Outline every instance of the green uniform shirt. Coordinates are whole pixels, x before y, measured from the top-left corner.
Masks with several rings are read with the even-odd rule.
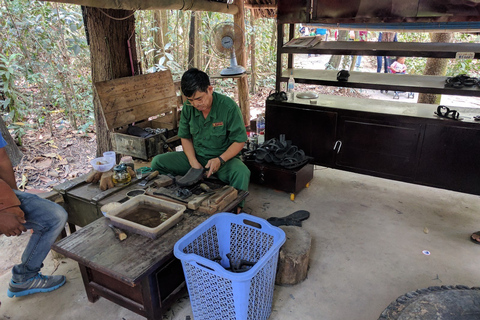
[[[217,157],[223,153],[233,142],[237,142],[241,143],[247,140],[246,130],[240,109],[232,99],[219,93],[213,92],[213,98],[211,110],[206,119],[203,117],[202,112],[197,110],[187,102],[183,106],[180,121],[178,135],[181,138],[192,139],[196,154],[200,156],[208,159]]]

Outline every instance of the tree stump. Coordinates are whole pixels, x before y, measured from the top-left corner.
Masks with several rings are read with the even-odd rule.
[[[275,283],[279,285],[294,285],[304,280],[307,275],[311,245],[311,237],[309,233],[300,227],[294,226],[281,226],[280,228],[286,233],[286,241],[279,251],[279,258],[276,279]]]

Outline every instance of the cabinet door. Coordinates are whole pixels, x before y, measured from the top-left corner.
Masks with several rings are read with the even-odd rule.
[[[271,103],[267,103],[266,110],[266,139],[279,138],[280,134],[285,134],[286,140],[292,140],[292,143],[304,151],[306,155],[314,158],[313,163],[326,166],[332,166],[334,157],[333,147],[335,140],[337,113],[318,110],[306,109],[279,104]]]
[[[341,169],[382,177],[407,181],[413,180],[418,154],[418,147],[422,124],[402,123],[394,120],[384,121],[377,121],[366,118],[360,119],[356,118],[340,117],[338,135],[339,140],[336,144],[336,166]]]
[[[480,195],[480,129],[440,125],[427,125],[419,162],[418,170],[416,178],[417,183],[468,193]]]

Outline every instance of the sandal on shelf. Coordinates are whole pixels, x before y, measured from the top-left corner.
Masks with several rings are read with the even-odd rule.
[[[287,157],[293,157],[294,154],[298,151],[298,147],[294,145],[291,145],[288,149],[285,155]]]
[[[275,156],[273,156],[269,153],[265,155],[264,161],[268,163],[272,163],[273,161],[273,157]]]
[[[286,158],[282,160],[281,165],[282,166],[287,169],[294,169],[299,167],[302,166],[307,163],[309,159],[308,158],[304,158],[306,159],[300,161],[294,158]]]
[[[262,161],[269,152],[268,150],[262,147],[256,149],[255,159],[258,160]]]
[[[451,110],[451,109],[443,105],[439,105],[436,112],[434,112],[438,117],[451,119],[454,120],[463,120],[463,118],[458,117],[460,116],[459,112],[455,110]]]
[[[345,70],[340,70],[337,74],[337,80],[340,81],[348,81],[348,79],[350,75],[349,71]]]
[[[272,158],[273,163],[276,165],[281,165],[282,161],[283,161],[283,157],[281,158],[279,158],[275,155],[273,155]]]

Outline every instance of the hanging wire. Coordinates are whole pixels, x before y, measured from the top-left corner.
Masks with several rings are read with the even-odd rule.
[[[115,20],[120,21],[125,20],[131,17],[135,14],[136,10],[133,11],[133,13],[126,17],[122,18],[116,18],[109,15],[101,9],[99,8],[100,11],[106,16],[113,20]]]

